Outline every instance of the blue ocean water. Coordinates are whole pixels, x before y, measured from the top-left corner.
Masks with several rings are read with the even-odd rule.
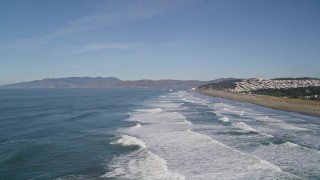
[[[151,89],[17,89],[9,90],[1,89],[0,94],[0,179],[320,179],[320,118],[293,113],[275,110],[245,103],[218,98],[185,91],[174,91]]]

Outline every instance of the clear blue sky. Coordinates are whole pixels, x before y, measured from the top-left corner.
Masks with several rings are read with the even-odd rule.
[[[320,77],[320,0],[144,0],[4,0],[0,0],[0,84],[5,84],[51,77],[88,76],[114,76],[124,80],[147,79],[193,79],[206,80],[224,77],[237,77],[241,78],[258,77],[299,77],[303,76]]]

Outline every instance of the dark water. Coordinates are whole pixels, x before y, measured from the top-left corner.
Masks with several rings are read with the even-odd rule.
[[[133,124],[124,120],[128,119],[128,113],[142,105],[144,100],[159,94],[160,92],[156,90],[145,90],[103,89],[99,90],[91,89],[28,89],[22,90],[0,90],[0,179],[51,179],[73,175],[82,175],[87,178],[99,177],[105,173],[106,165],[113,157],[128,151],[128,147],[109,145],[116,135],[116,130],[122,127],[126,127]]]
[[[320,118],[292,113],[274,110],[244,103],[201,95],[184,91],[169,92],[165,90],[143,89],[20,89],[18,90],[0,90],[0,179],[320,179]]]

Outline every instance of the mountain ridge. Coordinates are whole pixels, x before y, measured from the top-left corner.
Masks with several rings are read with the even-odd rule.
[[[189,80],[178,80],[170,79],[152,80],[148,79],[136,80],[121,80],[115,77],[109,76],[111,77],[90,77],[87,76],[83,77],[75,77],[53,78],[47,78],[39,80],[34,80],[32,81],[15,83],[13,84],[3,85],[2,88],[188,88],[197,87],[208,83],[212,83],[224,81],[228,79],[234,79],[232,78],[223,78],[209,81]]]

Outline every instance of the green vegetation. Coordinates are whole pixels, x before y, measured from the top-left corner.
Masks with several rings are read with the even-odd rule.
[[[212,83],[200,86],[199,88],[202,89],[214,89],[219,90],[234,89],[236,86],[235,82],[240,82],[243,80],[241,79],[231,79],[233,80],[228,80],[217,83]]]
[[[302,77],[298,78],[275,78],[271,80],[309,80],[316,79],[318,78],[305,77]]]
[[[298,98],[305,98],[307,97],[311,99],[319,99],[320,93],[320,87],[318,86],[313,86],[311,87],[303,87],[297,88],[279,89],[261,89],[254,91],[251,92],[255,94],[274,96],[279,97]]]

